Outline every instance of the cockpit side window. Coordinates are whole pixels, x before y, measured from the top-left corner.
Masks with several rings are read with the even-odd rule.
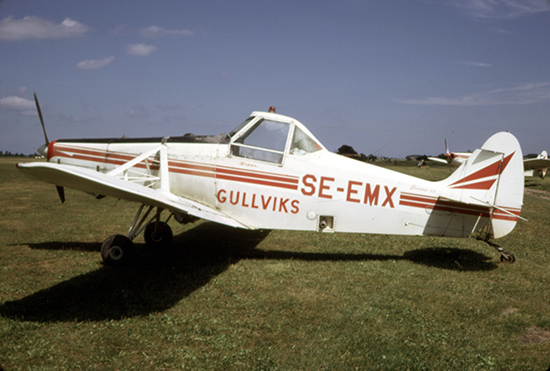
[[[295,127],[290,149],[290,154],[294,155],[299,156],[318,151],[322,148],[317,142],[299,128]]]
[[[243,157],[271,163],[280,164],[282,163],[285,148],[288,136],[290,125],[285,123],[267,120],[262,120],[254,125],[250,130],[239,137],[231,146],[231,154],[235,156]]]

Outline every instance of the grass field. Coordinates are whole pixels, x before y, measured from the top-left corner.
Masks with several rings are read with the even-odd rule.
[[[511,234],[497,241],[507,250],[515,252],[516,264],[502,264],[495,250],[483,242],[465,239],[307,233],[280,231],[244,231],[200,221],[183,227],[174,222],[174,249],[160,253],[148,250],[140,236],[137,261],[131,267],[117,268],[103,266],[99,252],[102,241],[111,234],[124,233],[131,222],[137,205],[111,199],[97,200],[85,194],[66,190],[67,202],[61,205],[54,186],[29,181],[17,172],[14,159],[0,159],[0,175],[0,369],[11,370],[342,370],[546,370],[550,365],[550,251],[548,244],[550,217],[550,180],[527,179],[523,215],[530,222],[520,222]],[[412,166],[388,165],[394,169],[430,179],[441,179],[449,174],[447,167],[431,166],[423,170]]]

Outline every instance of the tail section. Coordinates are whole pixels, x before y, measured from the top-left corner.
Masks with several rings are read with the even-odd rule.
[[[456,202],[480,206],[475,232],[484,234],[483,238],[501,238],[512,231],[519,217],[523,201],[524,186],[523,163],[523,157],[520,145],[516,138],[508,132],[500,132],[489,138],[480,149],[475,150],[465,163],[460,166],[451,176],[442,182],[448,192],[444,197]]]

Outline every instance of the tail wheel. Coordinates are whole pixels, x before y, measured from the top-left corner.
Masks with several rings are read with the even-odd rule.
[[[144,238],[147,246],[156,247],[168,247],[171,243],[173,239],[173,233],[169,225],[164,222],[156,221],[149,224],[146,228],[144,232]]]
[[[513,253],[505,251],[504,250],[501,254],[500,261],[504,263],[514,263],[515,261],[515,257]]]
[[[113,235],[108,238],[103,242],[101,250],[101,255],[105,264],[115,266],[120,266],[125,265],[132,261],[135,256],[135,248],[133,242],[128,238],[122,235]]]

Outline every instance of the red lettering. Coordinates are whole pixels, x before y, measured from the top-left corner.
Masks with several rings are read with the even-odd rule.
[[[246,192],[243,192],[242,205],[244,207],[249,207],[249,205],[247,204],[245,204],[246,194]]]
[[[329,190],[331,186],[325,185],[325,182],[332,182],[336,179],[327,177],[321,177],[320,179],[320,183],[318,196],[322,198],[325,198],[332,199],[332,195],[324,193],[324,190]]]
[[[390,208],[394,208],[392,197],[397,188],[395,187],[390,191],[387,186],[384,186],[386,194],[386,198],[382,206],[383,207],[387,204],[389,203]]]
[[[372,206],[374,202],[375,207],[378,203],[379,192],[380,186],[378,185],[375,186],[374,191],[371,191],[371,187],[369,183],[366,184],[364,203],[368,203]]]
[[[292,208],[291,213],[296,214],[299,212],[299,200],[294,200],[291,202]]]
[[[299,200],[287,198],[280,198],[273,196],[267,196],[262,194],[250,193],[245,192],[237,191],[228,191],[224,189],[221,189],[217,192],[216,197],[219,203],[225,203],[228,201],[233,205],[241,207],[260,209],[260,207],[264,210],[270,209],[274,212],[298,214],[300,210],[299,207]]]
[[[301,189],[301,191],[304,195],[308,196],[312,196],[315,192],[315,185],[316,184],[308,182],[311,180],[312,182],[316,182],[317,180],[315,176],[310,174],[306,174],[302,179],[303,185],[309,189],[308,191],[304,188]]]
[[[258,209],[258,207],[255,203],[256,198],[256,194],[254,194],[253,193],[252,198],[251,208]]]
[[[288,213],[288,211],[286,207],[286,203],[290,200],[288,199],[281,199],[280,201],[279,208],[279,212],[282,212],[283,208],[285,213]]]
[[[225,195],[226,191],[222,189],[220,191],[219,189],[217,196],[218,202],[223,203],[225,203],[227,199],[227,197]],[[222,191],[224,195],[223,197],[222,195]]]
[[[270,196],[266,199],[265,200],[264,195],[261,195],[261,199],[262,207],[265,211],[269,205],[270,201],[271,201],[272,197]]]
[[[237,199],[233,200],[233,195],[234,191],[231,191],[230,194],[230,202],[232,205],[236,205],[238,203],[240,196],[240,192],[236,192],[236,198]]]
[[[358,193],[358,190],[354,189],[353,190],[353,186],[359,186],[362,184],[361,182],[353,181],[350,180],[348,183],[348,187],[347,192],[346,201],[359,203],[361,201],[358,199],[352,198],[352,195],[354,195]]]

